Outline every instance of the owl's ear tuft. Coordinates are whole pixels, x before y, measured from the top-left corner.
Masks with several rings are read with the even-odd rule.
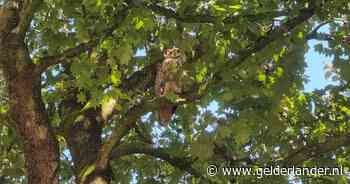
[[[169,55],[170,49],[164,49],[163,51],[163,55],[164,57],[168,57]]]

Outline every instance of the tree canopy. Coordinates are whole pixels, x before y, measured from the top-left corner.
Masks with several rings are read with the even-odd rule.
[[[349,60],[350,48],[350,3],[346,0],[196,0],[191,1],[149,0],[0,0],[0,183],[56,184],[171,183],[289,183],[295,180],[305,183],[348,183],[348,175],[326,176],[265,176],[259,179],[255,176],[223,176],[222,172],[215,176],[208,175],[207,168],[213,164],[219,167],[246,167],[253,168],[273,166],[288,167],[348,167],[350,163],[350,85],[350,64]],[[182,79],[184,89],[182,95],[170,95],[165,97],[178,106],[169,126],[160,126],[158,114],[160,99],[155,93],[154,85],[158,64],[164,60],[162,50],[176,47],[185,52],[187,58],[183,67],[187,77]],[[311,49],[330,57],[332,61],[325,69],[326,76],[336,82],[320,90],[305,93],[304,85],[307,80],[305,54]],[[315,48],[309,48],[309,40],[317,40]],[[319,31],[326,26],[326,31]]]

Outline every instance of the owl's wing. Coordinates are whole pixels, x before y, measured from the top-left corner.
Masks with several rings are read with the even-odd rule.
[[[162,68],[163,68],[162,64],[158,64],[157,66],[157,70],[155,84],[155,92],[156,96],[162,96],[164,92],[165,81],[164,78],[164,72]]]

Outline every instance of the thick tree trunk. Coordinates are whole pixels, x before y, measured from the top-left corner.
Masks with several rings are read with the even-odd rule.
[[[23,39],[14,34],[6,37],[6,42],[2,42],[0,54],[1,59],[0,60],[3,64],[8,86],[10,111],[11,118],[15,124],[16,131],[22,137],[25,158],[26,162],[25,164],[27,173],[28,184],[58,184],[59,154],[58,145],[49,127],[48,117],[47,116],[41,99],[40,76],[39,72],[35,72],[35,66],[31,61],[23,43]]]
[[[44,110],[40,104],[39,106],[40,90],[34,89],[40,86],[33,85],[34,81],[30,81],[30,74],[25,75],[20,75],[9,81],[10,89],[9,87],[10,97],[10,104],[11,114],[16,123],[16,131],[22,136],[24,145],[24,152],[26,160],[26,165],[28,180],[28,184],[58,184],[58,172],[59,152],[57,143],[48,127],[48,122]]]

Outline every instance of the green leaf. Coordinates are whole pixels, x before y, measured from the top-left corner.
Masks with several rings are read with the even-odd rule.
[[[212,157],[213,153],[214,146],[212,141],[209,135],[205,134],[204,134],[200,136],[197,141],[195,141],[192,145],[192,152],[194,155],[202,160],[206,160]]]
[[[264,73],[260,72],[258,75],[258,80],[262,82],[266,81],[266,75]]]
[[[225,102],[229,102],[234,98],[234,94],[230,91],[226,92],[221,96],[221,99]]]
[[[197,82],[202,82],[205,78],[207,74],[208,70],[206,66],[204,65],[202,65],[198,67],[197,72],[195,77]]]
[[[223,12],[227,11],[225,8],[218,5],[213,5],[214,10],[221,12]]]
[[[77,97],[78,98],[78,102],[82,103],[86,102],[86,97],[84,93],[79,93]]]
[[[242,7],[242,5],[238,4],[236,5],[230,5],[229,8],[233,10],[237,10],[236,11],[241,9]]]
[[[144,21],[143,20],[139,18],[135,18],[134,23],[135,21],[135,29],[138,30],[144,27]]]
[[[110,77],[111,77],[111,80],[112,84],[117,85],[115,86],[119,85],[120,81],[121,83],[120,78],[120,72],[115,70],[113,70]]]
[[[95,171],[95,165],[93,164],[91,165],[89,165],[84,168],[80,174],[80,176],[82,179],[82,181],[85,181],[86,177],[91,174],[91,173]]]
[[[226,138],[230,136],[231,132],[231,131],[230,127],[226,126],[219,126],[217,131],[216,133],[217,139],[221,140]]]
[[[242,144],[244,144],[248,142],[251,134],[251,127],[247,125],[247,122],[243,121],[238,121],[240,122],[235,122],[232,128],[233,128],[234,133],[234,137],[237,143]]]
[[[25,175],[25,173],[23,169],[24,168],[4,168],[6,169],[2,170],[2,174],[3,176],[16,177],[20,177]]]
[[[128,63],[132,57],[133,55],[133,50],[131,46],[132,45],[126,44],[121,45],[118,49],[117,47],[117,50],[115,52],[114,56],[119,59],[120,64],[124,65],[128,64]]]

